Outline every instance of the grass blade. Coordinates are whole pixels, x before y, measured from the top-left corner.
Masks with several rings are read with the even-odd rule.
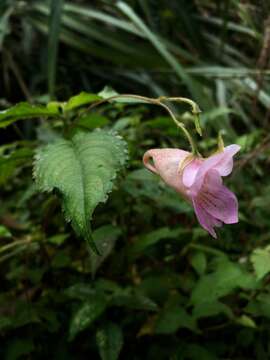
[[[50,11],[49,25],[48,48],[48,87],[49,93],[51,98],[53,98],[55,93],[56,71],[57,64],[58,50],[59,39],[61,24],[61,18],[63,3],[64,0],[51,0]]]

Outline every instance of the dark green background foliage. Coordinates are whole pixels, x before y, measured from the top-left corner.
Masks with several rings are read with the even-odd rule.
[[[134,0],[116,1],[102,0],[44,1],[2,0],[0,4],[0,109],[6,109],[19,102],[39,104],[34,110],[27,103],[0,115],[0,182],[1,188],[0,225],[0,358],[8,360],[21,359],[125,359],[170,360],[254,359],[265,360],[270,358],[270,191],[269,172],[270,139],[269,135],[270,101],[269,61],[270,53],[270,5],[268,0],[253,1],[227,0],[221,1],[199,0]],[[222,131],[225,143],[238,143],[242,148],[236,162],[233,174],[226,182],[239,198],[240,224],[223,227],[218,232],[218,239],[214,240],[200,227],[190,206],[152,174],[143,168],[141,160],[144,152],[151,147],[175,147],[188,149],[188,145],[165,112],[160,108],[144,104],[107,103],[86,112],[88,104],[100,97],[84,94],[64,106],[51,101],[65,101],[82,91],[92,94],[98,94],[106,85],[121,93],[131,93],[149,96],[186,96],[196,101],[202,110],[203,139],[198,138],[200,151],[206,156],[216,149],[218,132]],[[127,143],[129,152],[128,166],[115,169],[123,160],[105,158],[97,165],[100,169],[107,160],[112,168],[106,179],[110,181],[117,176],[105,192],[112,190],[106,203],[100,203],[94,211],[91,236],[72,224],[67,224],[61,210],[64,191],[53,184],[51,193],[41,193],[32,177],[32,165],[36,150],[64,136],[69,144],[77,139],[90,136],[97,127],[109,134],[119,133]],[[191,115],[187,106],[174,106],[175,110],[192,131]],[[88,247],[76,231],[95,243],[102,256],[90,253]],[[95,204],[107,198],[104,192]],[[109,140],[104,149],[113,145]]]

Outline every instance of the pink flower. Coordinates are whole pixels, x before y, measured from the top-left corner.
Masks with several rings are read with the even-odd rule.
[[[238,202],[236,196],[226,187],[222,183],[222,176],[226,176],[231,173],[233,166],[233,156],[240,150],[240,146],[234,144],[224,148],[222,152],[217,153],[205,159],[198,157],[192,157],[191,153],[178,149],[167,148],[165,149],[153,149],[149,150],[144,154],[143,161],[145,166],[151,171],[159,175],[164,181],[167,184],[173,188],[192,204],[199,222],[203,228],[207,230],[213,237],[217,238],[214,227],[220,227],[223,223],[228,224],[238,223]]]

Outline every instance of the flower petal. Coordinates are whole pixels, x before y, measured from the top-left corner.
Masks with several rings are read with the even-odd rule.
[[[192,186],[194,182],[199,169],[203,162],[203,160],[198,158],[194,158],[188,165],[186,165],[183,171],[183,175],[182,179],[183,183],[186,187],[190,187]]]
[[[205,210],[198,200],[197,198],[193,198],[192,201],[196,216],[201,226],[206,230],[215,238],[217,238],[216,231],[215,233],[214,227],[217,226],[219,226],[218,227],[222,225],[222,223],[218,221],[211,215],[206,211]]]
[[[240,146],[234,144],[226,147],[223,152],[213,155],[206,159],[202,164],[197,173],[194,183],[194,188],[193,190],[198,192],[202,185],[204,181],[205,176],[210,169],[215,170],[222,176],[226,176],[230,174],[232,170],[233,166],[233,156],[240,150]]]
[[[221,221],[227,224],[232,224],[238,222],[238,202],[236,196],[228,189],[222,184],[222,180],[219,174],[216,170],[209,170],[205,178],[204,183],[197,197],[197,198],[204,210],[212,216]]]

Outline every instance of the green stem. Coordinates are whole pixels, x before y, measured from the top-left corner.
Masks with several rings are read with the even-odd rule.
[[[4,252],[13,248],[13,247],[20,246],[28,244],[32,242],[32,241],[28,239],[26,240],[18,240],[6,245],[2,246],[0,249],[0,253]]]
[[[91,105],[87,110],[89,110],[104,103],[117,99],[122,98],[129,98],[143,101],[143,102],[163,107],[169,114],[172,119],[175,123],[177,127],[181,129],[188,141],[191,147],[192,153],[195,155],[199,155],[197,148],[193,139],[183,123],[179,122],[171,109],[167,105],[162,102],[163,100],[170,101],[185,102],[191,105],[193,114],[197,114],[200,112],[199,108],[196,103],[189,99],[180,97],[175,98],[165,97],[163,96],[156,99],[145,97],[145,96],[129,94],[123,94],[119,95],[116,95],[99,101]]]
[[[177,126],[178,127],[180,128],[188,140],[191,147],[192,153],[194,155],[199,155],[196,145],[192,137],[188,131],[185,127],[185,125],[177,120],[174,114],[170,108],[166,105],[164,103],[160,102],[159,105],[166,109],[169,114]]]

